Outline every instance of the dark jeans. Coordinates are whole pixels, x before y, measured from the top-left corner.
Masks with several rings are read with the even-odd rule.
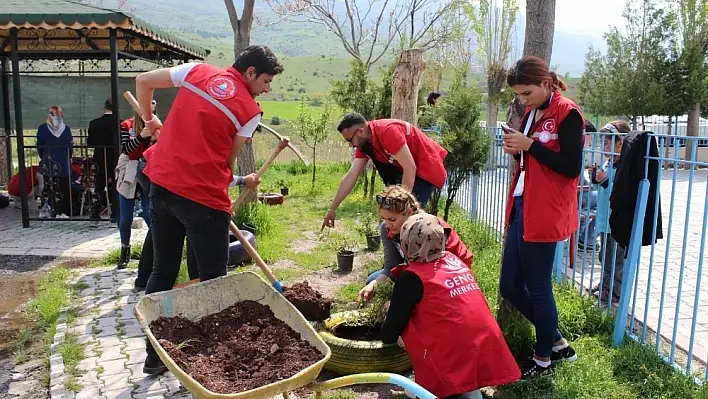
[[[187,264],[187,266],[189,278],[191,281],[200,277],[199,272],[199,268],[195,253],[190,243],[189,239],[186,240]]]
[[[144,240],[140,260],[138,266],[138,274],[134,283],[135,287],[146,287],[153,268],[154,254],[151,228],[151,209],[149,203],[149,197],[152,185],[150,180],[143,172],[146,165],[145,161],[139,159],[137,178],[137,182],[144,196],[143,209],[143,217],[148,227],[148,231]]]
[[[420,178],[416,177],[413,189],[413,193],[416,197],[422,207],[426,206],[435,188],[432,184]]]
[[[503,256],[500,283],[500,291],[502,296],[513,304],[534,326],[536,331],[536,355],[540,357],[547,357],[551,355],[553,343],[563,338],[558,329],[558,318],[557,309],[552,290],[552,274],[555,254],[557,243],[544,243],[526,242],[523,238],[523,202],[522,197],[515,197],[511,223],[508,228]]]
[[[146,287],[145,295],[172,289],[179,273],[185,236],[188,238],[198,264],[199,276],[203,282],[227,274],[228,251],[229,240],[228,233],[230,213],[213,209],[189,200],[153,183],[150,196],[152,224],[151,228],[154,251],[154,260],[153,269]],[[147,350],[148,356],[157,356],[148,341]]]
[[[607,240],[605,242],[605,233],[600,233],[601,245],[601,249],[598,253],[599,260],[603,265],[602,289],[609,292],[612,288],[612,293],[619,298],[621,294],[623,270],[625,261],[625,249],[616,242],[609,232],[606,236]],[[614,276],[611,274],[614,268]]]

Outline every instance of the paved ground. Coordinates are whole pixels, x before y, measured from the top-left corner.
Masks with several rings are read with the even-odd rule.
[[[100,222],[96,228],[89,222],[57,221],[31,222],[29,228],[22,227],[20,210],[13,207],[0,209],[0,255],[27,255],[87,258],[101,258],[111,250],[120,247],[120,239],[118,229],[110,226],[109,222]],[[131,243],[142,243],[147,230],[144,226],[143,228],[132,230]]]
[[[699,170],[694,173],[693,183],[689,190],[689,171],[678,170],[674,188],[672,170],[663,171],[660,187],[662,217],[664,238],[655,245],[642,248],[638,276],[637,294],[629,306],[636,319],[647,324],[652,331],[657,331],[661,323],[660,334],[670,342],[674,342],[674,323],[676,327],[675,343],[688,352],[693,334],[693,356],[702,362],[708,362],[708,244],[708,234],[703,224],[705,206],[708,199],[708,170]],[[506,170],[502,168],[485,172],[479,178],[477,206],[477,217],[499,230],[503,227],[504,209],[506,201]],[[568,275],[588,288],[598,283],[601,275],[597,253],[578,251],[574,269],[567,269]],[[470,212],[474,207],[472,189],[470,185],[462,187],[456,201]],[[706,247],[702,261],[700,252],[702,241]],[[674,198],[673,214],[670,213],[672,193]],[[691,331],[695,320],[695,332]],[[662,285],[664,290],[662,307]]]

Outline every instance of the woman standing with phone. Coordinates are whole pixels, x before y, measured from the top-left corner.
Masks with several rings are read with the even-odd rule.
[[[552,272],[557,243],[568,238],[578,227],[578,204],[577,187],[581,170],[584,135],[584,120],[582,112],[574,102],[560,93],[568,88],[542,59],[530,56],[520,59],[507,75],[507,82],[526,109],[521,125],[523,132],[504,126],[503,147],[505,153],[513,155],[518,162],[507,198],[506,223],[507,230],[500,283],[501,294],[515,306],[534,326],[536,331],[536,344],[534,356],[522,367],[522,378],[531,378],[550,372],[553,362],[564,360],[574,361],[578,356],[558,330],[558,315],[552,288]]]

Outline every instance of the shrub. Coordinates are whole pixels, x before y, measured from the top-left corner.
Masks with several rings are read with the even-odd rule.
[[[274,125],[280,125],[281,123],[281,121],[279,117],[274,115],[271,119],[271,124]]]

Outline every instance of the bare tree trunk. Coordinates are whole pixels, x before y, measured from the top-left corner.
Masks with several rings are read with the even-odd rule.
[[[8,185],[10,180],[12,176],[12,170],[7,170],[7,161],[6,156],[7,158],[6,139],[4,135],[0,137],[0,186],[4,186]],[[9,134],[9,132],[5,132],[5,134]]]
[[[416,49],[410,49],[402,52],[394,72],[393,80],[392,111],[392,118],[403,120],[415,125],[417,122],[417,105],[420,82],[425,66],[422,50]]]
[[[372,168],[370,182],[369,200],[373,199],[374,193],[375,182],[376,178],[377,170],[375,165],[373,165]]]
[[[234,5],[233,0],[224,0],[234,37],[234,61],[238,55],[250,45],[250,36],[253,18],[255,0],[245,0],[243,6],[242,14],[240,20]],[[237,158],[237,164],[240,175],[244,176],[256,172],[256,161],[252,143],[249,139],[242,147]],[[257,201],[257,190],[249,190],[244,203],[253,202]],[[243,186],[240,191],[243,192]]]
[[[555,16],[556,0],[526,0],[526,18],[525,37],[523,54],[526,56],[530,55],[540,57],[549,64],[551,59],[555,21]]]
[[[687,131],[686,135],[692,137],[698,136],[699,130],[699,121],[701,105],[698,101],[690,108],[688,112],[687,125]],[[694,161],[691,158],[691,148],[693,144],[692,141],[694,140],[687,140],[685,150],[684,159],[690,161]]]

